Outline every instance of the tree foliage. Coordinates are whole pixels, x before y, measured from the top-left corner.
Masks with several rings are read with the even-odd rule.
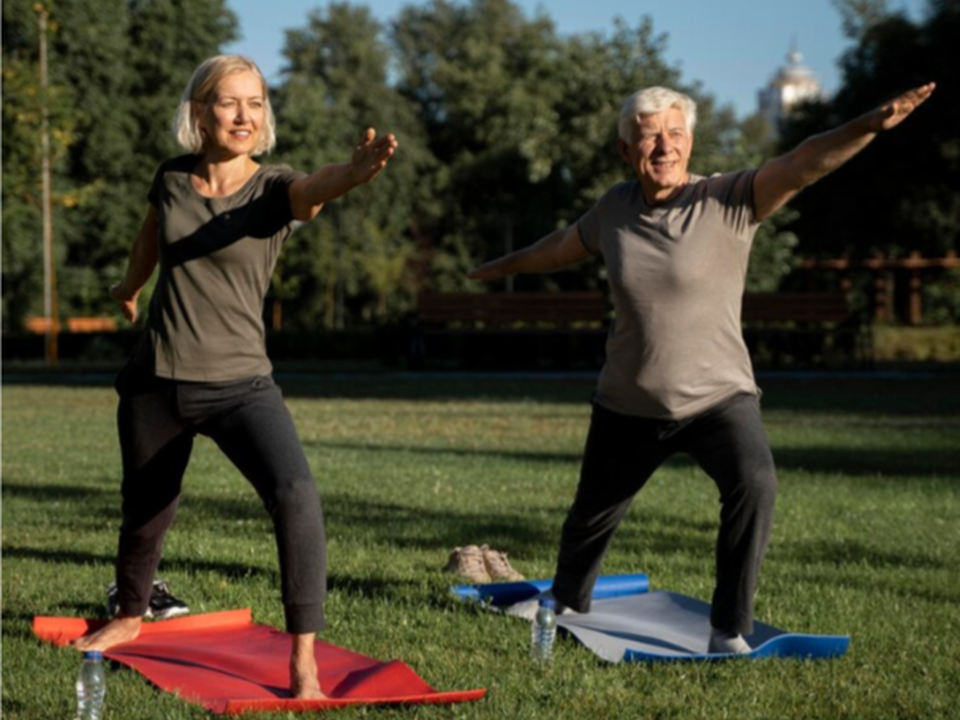
[[[510,0],[432,0],[408,5],[387,25],[360,4],[333,1],[308,13],[301,26],[287,31],[281,80],[271,93],[278,123],[278,148],[265,162],[281,162],[306,171],[347,159],[365,127],[396,134],[401,145],[389,168],[375,182],[329,204],[317,219],[298,228],[286,245],[273,280],[267,313],[288,328],[398,321],[423,289],[484,288],[465,279],[469,267],[575,221],[614,183],[632,176],[614,148],[621,100],[642,86],[667,85],[690,93],[699,103],[692,171],[704,175],[759,165],[770,152],[754,119],[742,121],[665,60],[668,40],[647,16],[616,20],[608,31],[560,35],[545,10],[529,16]],[[223,0],[49,0],[51,89],[42,99],[36,84],[37,32],[32,0],[13,0],[3,4],[4,322],[8,329],[39,309],[40,287],[38,111],[44,99],[54,134],[58,257],[64,314],[102,314],[114,311],[104,290],[125,268],[126,254],[146,208],[145,193],[160,160],[179,152],[168,129],[182,89],[195,66],[236,36],[237,24]],[[798,235],[806,247],[839,246],[865,236],[943,249],[957,216],[957,105],[946,103],[877,142],[877,149],[804,195],[795,210],[784,210],[762,226],[757,236],[747,286],[773,290],[793,265]],[[931,77],[944,80],[931,106],[944,101],[951,77],[950,38],[957,36],[955,3],[933,0],[929,21],[919,26],[886,11],[884,0],[836,0],[847,32],[860,43],[844,58],[845,86],[833,103],[809,106],[793,126],[794,139],[844,120],[895,90]],[[594,262],[571,272],[516,278],[516,289],[574,289],[600,286],[603,270]],[[925,169],[922,178],[906,169],[908,162]]]
[[[900,13],[870,14],[859,26],[859,42],[842,58],[843,84],[832,101],[805,106],[788,128],[783,148],[790,147],[805,137],[851,119],[907,89],[935,80],[939,86],[930,100],[907,121],[889,133],[882,134],[854,160],[805,191],[793,204],[801,214],[792,227],[800,238],[802,251],[829,256],[845,254],[864,256],[876,254],[897,255],[914,250],[933,258],[956,248],[960,226],[960,70],[955,60],[957,39],[960,35],[960,5],[953,0],[930,0],[925,19],[915,23]]]
[[[287,31],[283,85],[275,92],[279,132],[278,158],[298,169],[313,170],[326,163],[346,161],[364,128],[373,127],[380,133],[392,132],[398,137],[402,147],[388,168],[371,185],[359,188],[322,211],[318,219],[298,230],[285,252],[274,288],[278,296],[294,297],[288,284],[296,285],[297,313],[293,325],[340,327],[351,317],[364,321],[392,319],[412,302],[412,294],[400,276],[392,292],[383,286],[383,273],[378,263],[365,261],[383,254],[413,257],[420,225],[440,212],[436,199],[437,170],[412,106],[388,81],[390,54],[382,28],[367,8],[333,2],[327,8],[311,12],[304,28]]]
[[[196,65],[234,37],[236,22],[222,0],[51,0],[42,4],[49,14],[48,45],[49,90],[47,99],[55,164],[55,238],[57,249],[59,303],[63,314],[81,315],[115,313],[105,288],[123,272],[129,247],[146,210],[146,190],[159,160],[177,151],[168,130],[181,90]],[[3,299],[5,328],[18,327],[26,316],[40,312],[42,265],[40,261],[40,155],[37,4],[31,0],[11,0],[3,4],[4,111],[3,116],[4,181],[3,186]]]

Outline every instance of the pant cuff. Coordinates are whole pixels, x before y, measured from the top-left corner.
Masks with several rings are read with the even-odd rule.
[[[562,580],[555,578],[551,590],[554,597],[563,605],[579,613],[588,613],[591,607],[592,593],[584,594],[579,586],[572,588],[564,584]]]
[[[325,618],[323,602],[313,604],[285,605],[286,631],[291,634],[301,634],[319,632],[325,628]]]

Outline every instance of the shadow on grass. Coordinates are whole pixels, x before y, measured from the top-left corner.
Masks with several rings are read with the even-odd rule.
[[[843,447],[831,448],[785,448],[773,446],[776,467],[781,470],[796,470],[831,474],[840,473],[854,477],[875,479],[880,476],[893,477],[934,477],[960,481],[960,450],[943,451],[855,449]],[[445,447],[389,444],[316,441],[304,441],[304,447],[331,450],[343,450],[373,453],[415,454],[429,456],[483,457],[511,461],[554,463],[579,463],[582,456],[580,452],[527,452],[511,450],[487,450],[450,446]],[[678,454],[668,459],[664,466],[688,467],[697,465],[687,454]]]
[[[443,374],[299,374],[276,372],[276,379],[288,397],[343,399],[452,400],[485,399],[509,402],[532,400],[548,403],[588,403],[596,383],[596,374],[531,373],[525,376],[458,373],[447,376]],[[774,374],[760,374],[758,382],[764,391],[763,404],[765,408],[801,411],[848,412],[868,412],[944,416],[960,416],[960,377],[955,373],[917,375],[877,376],[866,373],[852,373],[844,376],[807,374],[801,377]],[[61,373],[5,374],[3,385],[31,385],[111,387],[116,373]]]
[[[391,598],[407,596],[421,587],[421,583],[414,581],[370,575],[360,576],[335,572],[329,572],[327,580],[328,591],[356,598]]]
[[[507,550],[514,559],[555,557],[567,508],[565,504],[558,505],[555,510],[533,513],[522,507],[510,512],[494,512],[464,509],[455,511],[439,509],[433,510],[404,504],[374,501],[347,494],[331,493],[326,498],[328,530],[355,540],[363,538],[378,544],[435,553],[438,566],[444,564],[450,551],[457,546],[485,543],[500,550]],[[712,555],[718,523],[670,515],[642,507],[625,519],[614,537],[613,546],[618,552],[660,554],[688,553]]]
[[[258,567],[250,564],[197,559],[178,555],[176,556],[163,556],[162,565],[163,570],[188,574],[208,572],[222,575],[230,579],[239,580],[253,576],[264,577],[276,582],[279,575],[275,568]],[[11,546],[5,545],[3,549],[4,560],[17,559],[31,560],[53,565],[101,565],[113,569],[116,555],[66,550],[51,550],[20,546]]]
[[[549,403],[590,404],[597,377],[590,374],[569,375],[544,373],[520,378],[487,374],[429,375],[406,374],[379,376],[302,376],[278,374],[277,379],[286,396],[299,398],[432,401],[479,399],[504,402],[533,401]],[[877,377],[864,373],[840,377],[830,375],[797,377],[765,376],[758,381],[764,392],[764,409],[837,413],[874,413],[927,416],[960,416],[960,375]]]
[[[955,590],[925,587],[922,581],[916,583],[910,582],[909,576],[902,573],[898,574],[896,582],[892,582],[889,573],[882,576],[865,577],[853,571],[845,572],[843,566],[829,570],[811,570],[809,565],[796,565],[796,593],[814,592],[827,587],[839,587],[875,598],[893,596],[947,606],[954,609],[960,602],[960,590]],[[771,557],[767,563],[776,563],[778,559]],[[909,570],[909,566],[902,566],[901,571]],[[810,592],[803,588],[814,588]],[[787,572],[781,570],[780,574]]]
[[[544,452],[529,452],[506,450],[485,450],[452,446],[443,447],[412,445],[395,445],[389,444],[317,441],[303,441],[303,446],[332,450],[342,450],[383,453],[416,454],[435,456],[484,457],[495,459],[499,458],[509,462],[516,461],[554,463],[580,463],[581,452],[554,453]]]
[[[777,558],[795,562],[803,566],[813,565],[858,566],[867,567],[873,570],[908,569],[912,571],[925,570],[944,570],[958,567],[956,561],[948,561],[919,553],[883,550],[854,540],[829,541],[817,539],[809,540],[786,540],[777,544],[775,554]]]
[[[390,545],[403,549],[435,551],[446,561],[447,554],[455,547],[470,544],[488,544],[510,550],[515,553],[542,554],[554,546],[563,517],[559,512],[555,515],[534,514],[520,510],[508,513],[442,509],[430,509],[413,505],[376,501],[348,494],[328,493],[324,498],[329,532],[347,536],[354,540],[365,538],[378,544]]]
[[[533,375],[521,378],[506,376],[460,374],[447,377],[434,374],[423,376],[412,374],[385,376],[298,377],[279,374],[276,379],[287,397],[306,398],[430,401],[484,400],[506,402],[534,401],[548,403],[588,404],[597,378],[565,375]]]
[[[852,480],[901,480],[905,478],[936,478],[960,484],[960,450],[935,452],[922,449],[914,450],[891,450],[838,448],[780,448],[773,446],[776,467],[781,470],[792,470],[831,474],[842,474]]]
[[[830,376],[795,378],[770,376],[759,378],[758,383],[764,392],[762,400],[764,409],[834,413],[876,413],[900,415],[937,416],[960,416],[960,376],[954,375],[908,377],[873,377],[867,373],[840,378]]]
[[[110,498],[113,505],[119,506],[119,487],[110,488],[85,485],[33,484],[11,480],[5,476],[2,487],[2,497],[7,498],[21,498],[38,502],[59,501],[77,501],[85,503],[106,498]]]
[[[483,399],[507,402],[530,400],[553,403],[589,403],[596,380],[596,376],[545,373],[519,376],[486,374],[475,376],[459,373],[449,375],[387,374],[295,374],[276,372],[275,378],[286,396],[298,398],[433,401]],[[65,373],[5,374],[2,384],[62,387],[100,387],[112,389],[116,373]]]

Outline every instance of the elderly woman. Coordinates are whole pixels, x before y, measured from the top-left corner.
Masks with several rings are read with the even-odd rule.
[[[273,521],[278,550],[286,628],[291,635],[290,692],[294,698],[322,698],[314,653],[314,634],[323,628],[326,584],[325,534],[318,492],[289,413],[271,375],[261,311],[277,256],[298,221],[312,220],[324,204],[375,178],[396,151],[397,143],[392,134],[377,139],[374,129],[365,130],[348,163],[326,165],[310,175],[281,165],[258,164],[253,158],[274,148],[274,120],[264,78],[254,62],[240,56],[216,56],[200,64],[185,89],[175,121],[176,139],[190,153],[161,163],[148,194],[150,206],[133,246],[125,276],[110,292],[129,321],[136,320],[138,296],[158,264],[160,268],[145,330],[116,384],[119,396],[118,423],[123,467],[122,514],[116,570],[119,612],[106,626],[75,641],[79,650],[102,650],[138,637],[167,531],[178,507],[182,480],[196,434],[208,435],[253,485]]]

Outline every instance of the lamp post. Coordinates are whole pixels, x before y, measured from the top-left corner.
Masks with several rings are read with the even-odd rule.
[[[38,15],[39,33],[39,60],[41,99],[41,153],[42,175],[42,229],[44,282],[45,356],[48,365],[56,366],[58,362],[58,341],[59,321],[56,298],[56,286],[53,244],[51,164],[47,91],[48,85],[47,58],[47,45],[46,40],[48,21],[48,12],[42,4],[38,3],[34,6]]]

